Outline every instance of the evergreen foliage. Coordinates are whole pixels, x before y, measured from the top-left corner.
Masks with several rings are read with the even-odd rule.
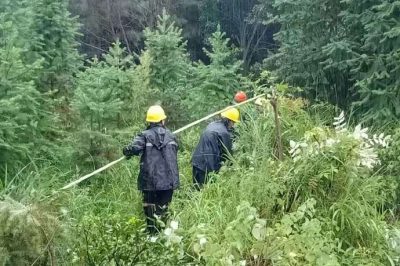
[[[25,163],[28,158],[32,158],[44,151],[49,144],[43,139],[44,135],[51,134],[52,127],[51,123],[53,119],[47,110],[48,106],[45,97],[41,95],[35,86],[36,77],[41,71],[41,60],[37,60],[30,65],[24,61],[27,50],[18,46],[20,43],[20,33],[13,22],[4,17],[0,17],[0,33],[1,37],[0,46],[0,77],[1,77],[0,90],[0,168],[4,169],[8,164],[9,169],[18,162],[23,160]]]
[[[77,48],[79,45],[76,39],[79,34],[78,31],[80,26],[77,21],[77,17],[72,17],[68,9],[68,1],[62,0],[40,0],[36,1],[30,1],[33,16],[30,30],[38,41],[32,44],[31,50],[44,59],[43,66],[43,70],[40,76],[39,85],[41,91],[55,91],[60,92],[65,95],[66,90],[70,90],[73,82],[72,75],[76,73],[81,63]]]
[[[59,229],[58,222],[54,217],[34,206],[26,206],[7,197],[4,201],[0,201],[0,263],[3,265],[31,265],[36,263],[44,265],[49,264],[53,266],[56,260],[53,241],[58,237]]]
[[[398,76],[399,62],[398,58],[399,44],[399,6],[397,1],[324,1],[277,1],[273,2],[273,11],[266,15],[267,23],[280,23],[281,29],[276,35],[276,39],[280,44],[275,55],[267,59],[267,65],[275,69],[279,77],[292,84],[302,86],[308,98],[327,100],[343,108],[356,107],[356,111],[362,118],[370,121],[375,120],[387,121],[399,119],[399,91]],[[266,0],[262,2],[265,6],[269,5]]]
[[[33,33],[31,29],[33,21],[33,11],[31,7],[30,1],[23,0],[19,1],[5,0],[0,3],[0,9],[1,19],[3,23],[6,21],[12,23],[12,31],[19,33],[13,35],[13,45],[22,49],[23,53],[23,61],[27,63],[32,63],[41,58],[31,50],[33,46],[39,45],[39,40],[38,36]],[[11,33],[9,28],[8,32],[2,32],[7,34],[7,35]]]
[[[73,111],[77,112],[78,118],[78,140],[77,147],[79,157],[87,157],[87,155],[111,158],[114,147],[118,145],[115,139],[116,130],[125,126],[132,121],[129,117],[133,110],[132,102],[134,101],[131,88],[132,72],[129,67],[133,58],[129,55],[125,55],[125,50],[120,47],[120,43],[116,42],[109,52],[103,56],[104,61],[100,61],[96,58],[88,62],[89,66],[77,75],[77,85],[71,105]]]
[[[255,1],[231,1],[140,1],[142,10],[160,10],[164,4],[177,11],[179,6],[194,10],[200,6],[206,9],[204,15],[198,15],[208,34],[216,28],[203,51],[208,60],[190,62],[183,32],[171,18],[195,30],[195,16],[190,23],[182,20],[191,16],[169,16],[166,12],[144,32],[145,48],[138,56],[117,40],[102,57],[90,59],[82,69],[77,49],[78,23],[67,11],[68,1],[60,0],[17,1],[3,0],[0,7],[0,265],[150,264],[154,265],[399,265],[400,236],[398,206],[400,135],[398,128],[390,138],[377,126],[372,134],[360,124],[353,128],[342,113],[335,117],[340,108],[325,102],[310,103],[310,99],[326,100],[345,109],[353,107],[358,117],[385,123],[397,121],[399,114],[399,1],[260,0],[256,12],[266,12],[265,22],[282,27],[276,37],[281,45],[260,70],[249,78],[243,74],[243,61],[236,58],[240,52],[217,24],[218,20],[240,14],[235,20],[243,29],[229,24],[230,31],[241,32],[238,40],[247,50],[257,39],[259,24],[257,17],[251,25],[241,20]],[[244,123],[237,124],[233,155],[200,191],[193,190],[190,158],[203,125],[179,134],[180,150],[178,156],[181,186],[174,194],[169,220],[157,236],[146,235],[141,193],[137,191],[135,178],[140,168],[137,160],[123,161],[86,182],[67,190],[58,189],[66,182],[121,156],[120,145],[145,128],[145,110],[156,102],[165,107],[170,129],[203,116],[231,104],[236,90],[245,90],[249,95],[267,92],[267,96],[255,105],[248,103],[241,111]],[[124,36],[124,45],[130,44],[125,32],[114,32],[127,26],[120,15],[103,19],[112,27],[103,30],[114,36]],[[302,87],[306,99],[289,94],[293,87],[285,83],[277,83],[276,77]],[[104,1],[99,5],[114,9],[116,4],[131,8],[133,2]],[[276,158],[277,135],[282,142],[282,155]],[[251,29],[251,42],[245,34]],[[115,20],[122,25],[113,28]],[[273,98],[268,89],[275,89]],[[224,9],[231,14],[220,14]]]
[[[361,13],[355,14],[362,18],[362,23],[365,32],[362,36],[361,43],[361,55],[357,57],[357,65],[351,70],[357,76],[356,89],[360,97],[359,101],[355,103],[356,107],[360,106],[360,112],[366,116],[370,121],[397,121],[400,117],[400,11],[400,3],[397,1],[379,1],[372,6]],[[349,16],[352,15],[350,8]],[[347,12],[342,15],[347,16]]]
[[[231,103],[232,96],[237,91],[244,90],[243,85],[245,79],[240,73],[242,62],[237,59],[237,49],[230,47],[229,44],[230,40],[226,37],[225,33],[221,32],[219,25],[216,30],[209,39],[210,49],[203,48],[210,61],[208,65],[200,62],[195,65],[195,71],[193,74],[191,82],[192,88],[190,91],[190,96],[187,100],[188,109],[194,114],[194,118],[200,118],[214,110],[222,109],[226,105]]]
[[[148,72],[144,73],[145,85],[148,86],[143,88],[150,96],[153,103],[160,102],[165,108],[171,120],[177,122],[185,121],[185,116],[183,116],[183,110],[181,104],[187,94],[187,85],[188,76],[191,71],[191,67],[185,47],[186,43],[183,39],[182,34],[182,30],[176,27],[170,16],[164,11],[163,15],[159,17],[156,29],[152,30],[148,28],[144,31],[145,37],[145,52],[140,60],[147,64],[146,68]]]

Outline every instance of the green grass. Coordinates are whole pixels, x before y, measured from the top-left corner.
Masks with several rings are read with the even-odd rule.
[[[51,243],[60,264],[96,264],[96,260],[105,264],[118,261],[122,265],[127,264],[130,253],[137,253],[138,260],[156,265],[180,265],[184,264],[213,265],[238,265],[245,259],[249,265],[314,265],[323,262],[327,265],[354,265],[358,264],[389,265],[396,257],[385,238],[386,230],[390,230],[397,221],[396,217],[390,215],[390,224],[386,219],[391,209],[384,208],[392,201],[393,187],[387,179],[355,166],[353,146],[344,139],[336,150],[331,150],[323,156],[306,156],[295,162],[287,155],[281,163],[274,158],[274,122],[270,113],[262,112],[249,117],[238,129],[240,136],[236,144],[236,150],[229,167],[225,166],[203,190],[199,192],[193,189],[190,162],[191,152],[196,144],[201,127],[195,128],[179,136],[180,146],[179,159],[181,186],[175,193],[170,209],[172,220],[179,221],[179,229],[173,234],[183,238],[176,241],[162,233],[155,243],[150,242],[143,230],[144,222],[141,194],[137,189],[138,158],[126,161],[66,191],[56,192],[67,182],[78,177],[77,173],[62,170],[50,165],[38,167],[29,165],[14,177],[6,176],[0,196],[9,196],[23,204],[35,206],[36,213],[53,217],[57,224],[56,236]],[[289,109],[290,101],[282,107],[283,140],[288,151],[287,143],[292,139],[298,141],[315,126],[312,118],[302,110]],[[269,232],[258,240],[256,231]],[[166,258],[159,264],[154,264],[157,257]],[[202,237],[207,240],[206,244],[199,246]],[[51,231],[47,224],[43,224],[42,229]],[[42,258],[47,256],[44,248]],[[311,207],[310,200],[316,202]]]

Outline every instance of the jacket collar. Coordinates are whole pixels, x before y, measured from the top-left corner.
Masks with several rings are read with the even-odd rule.
[[[165,126],[163,126],[161,122],[159,123],[151,123],[147,126],[147,130],[150,129],[157,127],[160,127],[165,128]]]

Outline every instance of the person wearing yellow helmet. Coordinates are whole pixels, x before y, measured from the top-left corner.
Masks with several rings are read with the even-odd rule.
[[[143,207],[146,218],[147,226],[149,232],[154,233],[158,232],[154,215],[156,215],[165,221],[167,217],[168,204],[172,201],[173,191],[179,187],[179,176],[177,159],[178,145],[175,136],[165,126],[165,119],[167,118],[164,111],[161,106],[155,105],[149,108],[147,112],[146,119],[148,126],[145,130],[135,137],[131,143],[123,148],[123,153],[128,159],[135,155],[140,157],[140,170],[138,178],[138,189],[143,193]]]
[[[201,135],[199,142],[192,156],[193,181],[197,189],[200,189],[207,181],[208,174],[212,172],[218,172],[222,165],[222,164],[226,159],[228,154],[232,154],[233,131],[234,125],[240,121],[240,115],[238,109],[231,107],[222,112],[220,120],[210,123]]]

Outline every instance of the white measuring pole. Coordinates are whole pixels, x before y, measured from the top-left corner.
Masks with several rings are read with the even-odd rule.
[[[247,103],[255,100],[266,95],[264,93],[242,102],[227,107],[219,111],[213,113],[191,123],[184,126],[184,127],[180,128],[173,132],[173,134],[176,134],[181,132],[200,123],[213,117],[233,107],[237,107],[243,105]],[[62,190],[64,190],[76,185],[92,176],[97,174],[118,163],[124,159],[125,159],[125,156],[124,156],[120,158],[86,175],[70,183],[63,187],[62,186]]]

